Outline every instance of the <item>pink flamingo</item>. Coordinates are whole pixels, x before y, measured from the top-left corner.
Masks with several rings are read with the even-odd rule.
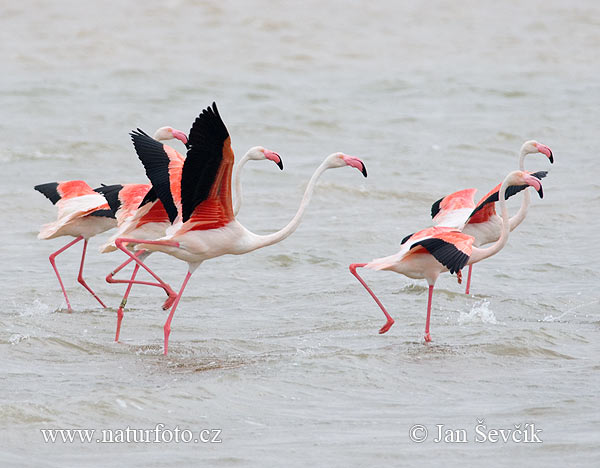
[[[50,239],[62,236],[72,236],[76,239],[50,255],[50,262],[56,274],[67,304],[68,311],[73,312],[61,278],[55,263],[55,257],[83,239],[84,243],[78,278],[78,282],[83,285],[105,309],[106,306],[87,284],[83,278],[83,267],[89,238],[113,228],[117,225],[115,216],[102,193],[104,187],[100,187],[94,190],[84,181],[76,180],[77,181],[55,182],[35,186],[34,189],[43,194],[53,202],[58,208],[58,216],[55,222],[44,225],[38,236],[41,239]],[[155,132],[155,138],[162,140],[177,138],[186,143],[188,138],[181,132],[170,127],[162,127]]]
[[[168,215],[161,201],[157,199],[151,185],[145,184],[128,184],[104,187],[103,192],[111,208],[116,215],[118,230],[101,249],[102,253],[116,250],[115,239],[122,237],[131,237],[139,239],[153,240],[164,236],[170,224]],[[235,192],[233,207],[234,216],[238,213],[242,204],[241,172],[246,163],[251,160],[272,160],[282,171],[283,165],[281,157],[276,153],[261,147],[252,147],[238,164],[234,172]],[[139,281],[135,281],[140,265],[136,263],[134,270],[129,280],[119,280],[113,278],[115,274],[133,260],[130,258],[106,276],[106,280],[110,283],[127,283],[128,285],[117,312],[117,328],[114,341],[119,341],[121,323],[124,315],[124,309],[133,284],[140,284],[163,287],[164,284]],[[168,296],[163,306],[164,311],[171,307],[176,295],[167,284],[165,290]],[[145,261],[151,252],[142,250],[138,250],[136,254],[141,261]],[[134,244],[123,244],[131,251]]]
[[[76,238],[60,249],[50,255],[49,259],[57,277],[67,304],[68,311],[72,312],[71,305],[55,262],[55,257],[80,241],[84,240],[82,253],[78,276],[78,282],[104,307],[105,305],[89,286],[83,278],[83,270],[88,241],[92,237],[116,226],[116,222],[107,202],[103,195],[92,189],[86,182],[79,180],[74,181],[52,182],[35,186],[34,189],[46,196],[58,209],[58,215],[56,221],[44,225],[38,235],[38,239],[51,239],[63,236],[71,236]]]
[[[521,185],[532,186],[538,191],[539,195],[543,197],[541,181],[532,175],[522,171],[510,172],[504,180],[500,188],[500,203],[502,215],[502,226],[500,238],[491,246],[487,248],[480,248],[473,246],[475,238],[451,227],[436,227],[428,228],[408,236],[402,240],[400,250],[397,254],[373,260],[369,263],[351,264],[349,268],[351,272],[366,289],[376,302],[386,316],[387,322],[380,330],[380,334],[387,332],[394,322],[383,305],[355,270],[359,267],[364,267],[368,269],[393,271],[414,279],[426,279],[429,286],[426,325],[424,338],[426,342],[431,341],[429,329],[433,289],[438,276],[442,273],[447,271],[454,273],[459,272],[464,266],[479,262],[499,252],[507,242],[510,231],[510,222],[505,200],[507,188]]]
[[[117,220],[118,231],[106,244],[101,247],[101,252],[106,253],[116,250],[114,240],[124,232],[135,232],[141,238],[155,239],[164,235],[166,229],[170,224],[167,214],[150,184],[127,184],[106,186],[98,189],[106,198]],[[181,131],[168,126],[159,128],[152,137],[158,141],[164,141],[178,139],[187,147],[188,141],[187,135]],[[139,281],[136,283],[162,287],[166,292],[168,297],[163,307],[168,308],[174,299],[176,295],[170,286],[164,282],[154,283]],[[129,290],[137,272],[137,267],[130,281],[114,279],[113,276],[132,261],[128,260],[107,275],[106,281],[110,283],[129,283]],[[184,158],[176,151],[169,147],[177,163],[182,164]],[[122,309],[125,304],[123,301],[118,313],[122,314]],[[144,251],[138,253],[142,256],[147,255]]]
[[[358,168],[366,178],[366,168],[360,159],[340,153],[334,153],[327,157],[311,177],[298,211],[291,221],[281,230],[269,235],[258,235],[249,231],[235,219],[231,199],[231,176],[234,160],[229,134],[219,114],[215,102],[212,107],[205,109],[195,121],[189,135],[189,148],[178,185],[169,172],[170,157],[163,146],[140,132],[131,132],[134,146],[159,197],[172,218],[177,220],[164,238],[156,241],[146,241],[142,239],[120,238],[116,240],[116,245],[141,266],[154,275],[135,255],[123,247],[124,243],[141,243],[136,248],[154,251],[161,251],[188,263],[188,271],[166,321],[164,325],[164,354],[168,354],[168,342],[173,316],[190,277],[200,264],[206,260],[228,254],[241,255],[282,241],[296,230],[308,205],[318,179],[328,169],[349,166]]]
[[[495,209],[495,203],[498,199],[500,183],[475,205],[474,198],[477,189],[467,189],[456,192],[440,199],[433,204],[431,210],[431,215],[436,226],[452,227],[476,238],[473,245],[477,247],[497,241],[501,235],[502,227],[502,222]],[[554,162],[553,154],[550,148],[534,140],[524,142],[520,150],[519,163],[519,170],[524,171],[524,160],[528,154],[542,153],[549,159],[550,163]],[[510,220],[510,231],[512,232],[526,217],[530,203],[530,193],[525,190],[519,210]],[[525,189],[525,185],[509,187],[505,196],[508,198]],[[469,295],[473,264],[469,264],[465,293]],[[540,179],[547,175],[546,170],[531,174]],[[459,283],[462,275],[458,271]]]

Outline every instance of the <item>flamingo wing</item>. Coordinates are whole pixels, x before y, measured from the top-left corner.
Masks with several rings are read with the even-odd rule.
[[[456,228],[447,227],[443,226],[434,226],[419,231],[409,235],[404,238],[401,243],[405,248],[410,249],[415,242],[438,235],[439,234],[447,232],[452,232],[456,231]]]
[[[114,217],[106,200],[102,194],[95,191],[84,181],[80,180],[73,181],[53,182],[35,186],[34,189],[38,191],[48,198],[58,209],[58,219],[70,220],[82,216],[90,215],[99,216]]]
[[[182,220],[185,224],[188,220],[195,230],[213,229],[224,225],[234,219],[231,197],[231,176],[234,163],[234,156],[228,131],[219,114],[216,104],[213,102],[212,106],[205,109],[196,119],[189,133],[187,157],[184,164],[181,182],[182,204]]]
[[[56,221],[44,225],[38,236],[40,239],[50,238],[63,226],[78,218],[93,215],[97,212],[99,216],[114,217],[106,200],[102,194],[95,191],[84,181],[68,181],[64,182],[53,182],[33,187],[48,198],[51,202],[57,206],[58,212]]]
[[[95,192],[84,180],[74,180],[72,181],[53,182],[44,184],[37,185],[33,188],[46,196],[54,204],[55,204],[62,200],[78,197],[84,195],[93,195]]]
[[[93,190],[103,195],[107,201],[111,210],[116,213],[119,209],[120,205],[118,198],[118,194],[123,187],[121,184],[107,185],[102,184],[101,186]]]
[[[499,184],[481,199],[467,219],[467,224],[474,223],[479,223],[487,221],[491,215],[495,214],[495,202],[499,201],[499,191],[502,184]],[[529,186],[527,185],[518,185],[514,186],[509,186],[506,191],[505,200],[515,195]],[[540,180],[546,177],[548,173],[546,170],[533,173],[529,173]]]
[[[183,165],[184,157],[172,148],[157,141],[138,128],[137,130],[130,133],[134,146],[139,158],[145,167],[146,173],[151,182],[157,196],[162,202],[167,212],[170,221],[174,222],[181,210],[181,194],[180,190],[181,178],[181,173]]]
[[[118,199],[118,195],[123,186],[119,184],[111,185],[103,185],[93,190],[96,192],[102,194],[107,201],[109,206],[109,210],[99,210],[95,212],[91,213],[91,215],[96,216],[106,216],[108,217],[117,218],[117,224],[119,224],[118,217],[118,213],[120,205]]]
[[[52,183],[41,184],[34,186],[35,190],[41,193],[45,196],[55,205],[62,197],[58,191],[58,187],[59,183],[57,182],[50,182]]]
[[[441,263],[447,266],[443,261],[451,264],[448,268],[453,270],[462,263],[462,258],[453,254],[455,253],[450,249],[439,250],[443,245],[440,240],[450,244],[454,234],[460,234],[458,239],[469,238],[473,242],[472,237],[462,233],[455,228],[439,226],[434,226],[406,236],[402,241],[401,247],[398,253],[390,256],[375,259],[364,266],[369,269],[379,270],[388,269],[400,262],[404,261],[413,254],[418,254],[428,252],[433,255]],[[470,250],[464,245],[460,244],[460,248],[463,249],[470,255]]]
[[[127,219],[131,218],[136,212],[141,205],[142,200],[145,199],[149,191],[152,190],[152,186],[148,184],[125,184],[121,185],[102,186],[95,190],[103,194],[107,200],[111,210],[117,219],[117,225],[119,226]],[[165,218],[168,218],[165,211]]]
[[[435,226],[450,227],[461,229],[467,221],[475,206],[474,196],[477,190],[475,189],[466,189],[452,193],[438,200],[431,206],[431,215]]]
[[[424,248],[452,273],[460,271],[467,263],[472,251],[473,237],[456,230],[439,232],[427,238],[414,242],[410,247],[411,250],[419,246]]]

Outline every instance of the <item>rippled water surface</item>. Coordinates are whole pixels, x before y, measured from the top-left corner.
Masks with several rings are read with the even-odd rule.
[[[0,13],[1,91],[0,159],[3,175],[2,283],[0,413],[0,466],[376,466],[413,466],[424,461],[446,466],[599,466],[600,313],[598,236],[600,208],[598,161],[600,7],[594,1],[408,2],[127,1],[29,1],[4,4]],[[196,114],[216,99],[239,158],[250,146],[263,145],[282,154],[285,172],[266,162],[251,162],[244,174],[244,202],[239,220],[260,234],[279,229],[294,215],[309,175],[326,155],[337,150],[363,158],[370,177],[346,168],[324,173],[300,229],[281,244],[239,257],[223,257],[205,263],[192,278],[173,321],[169,357],[162,356],[162,292],[134,287],[125,315],[120,343],[113,342],[117,309],[124,287],[105,284],[103,277],[123,258],[117,253],[100,255],[96,250],[109,233],[91,241],[85,277],[110,307],[104,311],[76,282],[80,246],[57,258],[75,311],[69,315],[47,257],[68,240],[37,241],[38,227],[56,216],[53,206],[31,188],[37,183],[82,178],[92,184],[146,181],[126,133],[137,125],[149,131],[167,124],[187,131]],[[429,225],[429,205],[445,193],[472,186],[486,192],[516,166],[521,142],[534,138],[552,147],[556,161],[552,167],[544,156],[529,156],[527,170],[549,170],[544,199],[534,198],[529,215],[500,254],[474,268],[473,295],[465,297],[454,276],[443,275],[435,288],[430,345],[422,342],[427,285],[391,273],[367,272],[365,276],[397,321],[386,335],[377,335],[384,316],[347,270],[348,264],[394,253],[404,235]],[[149,429],[160,423],[189,430],[221,429],[221,443],[100,444],[44,443],[40,428]],[[541,430],[541,444],[474,442],[478,418],[490,429],[532,424]],[[173,286],[179,285],[187,268],[180,261],[156,254],[149,261]],[[468,432],[468,443],[434,442],[438,425]],[[430,430],[424,443],[411,442],[408,430],[418,423]]]

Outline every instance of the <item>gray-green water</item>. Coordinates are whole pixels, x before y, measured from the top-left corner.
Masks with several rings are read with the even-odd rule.
[[[598,123],[600,119],[600,9],[594,1],[424,2],[269,2],[265,1],[51,2],[33,1],[5,3],[0,13],[1,89],[0,159],[3,171],[2,310],[0,317],[0,466],[293,466],[412,466],[424,462],[447,466],[598,466],[600,419],[598,407],[600,296],[598,289]],[[369,170],[368,180],[349,168],[325,173],[299,231],[281,244],[240,257],[226,257],[207,262],[194,274],[174,318],[169,357],[162,357],[162,292],[141,287],[133,290],[123,324],[121,343],[113,343],[116,312],[124,287],[107,285],[102,278],[123,258],[119,253],[100,255],[96,250],[109,233],[91,241],[85,277],[111,308],[103,311],[75,281],[80,247],[58,257],[75,312],[68,315],[47,256],[68,240],[37,241],[38,226],[55,218],[54,207],[31,187],[42,182],[83,178],[91,184],[146,181],[126,133],[137,125],[149,131],[166,124],[186,131],[199,110],[217,100],[239,158],[252,145],[263,145],[283,155],[285,172],[268,163],[249,164],[243,180],[245,196],[240,221],[262,234],[281,228],[294,213],[309,175],[329,152],[342,151],[363,158]],[[347,264],[394,253],[403,236],[428,225],[430,204],[444,194],[467,186],[487,191],[516,167],[520,143],[532,137],[552,147],[557,162],[551,167],[543,156],[530,156],[528,170],[551,170],[544,183],[545,199],[534,199],[528,216],[499,255],[474,268],[473,296],[464,296],[454,277],[442,276],[435,288],[431,345],[422,343],[427,289],[425,283],[385,272],[364,274],[397,322],[385,336],[377,335],[384,316],[347,270]],[[221,429],[221,444],[169,443],[152,444],[44,443],[40,428],[152,429],[159,423],[186,430]],[[533,424],[542,430],[542,444],[474,442],[478,417],[491,429]],[[175,287],[183,280],[185,264],[157,254],[148,261]],[[437,424],[468,431],[468,444],[436,443]],[[418,423],[430,429],[427,442],[411,442],[408,430]]]

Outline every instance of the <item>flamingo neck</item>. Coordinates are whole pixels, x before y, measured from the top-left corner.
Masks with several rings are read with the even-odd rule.
[[[529,190],[525,190],[525,192],[523,195],[522,202],[518,211],[514,216],[510,218],[510,231],[513,231],[524,220],[527,215],[530,202],[530,195]],[[524,148],[522,148],[520,153],[519,162],[519,170],[524,171],[524,164],[525,158],[529,153],[525,152]]]
[[[252,234],[252,240],[250,243],[248,252],[254,250],[275,244],[284,240],[296,230],[299,225],[306,210],[309,204],[316,185],[316,183],[324,171],[330,168],[325,160],[316,170],[309,181],[297,212],[290,222],[282,229],[274,233],[267,235],[262,235]]]
[[[502,229],[500,237],[496,242],[489,247],[483,248],[473,247],[471,256],[469,260],[468,264],[473,264],[492,256],[499,252],[507,243],[510,232],[510,221],[506,204],[505,196],[508,185],[508,177],[504,179],[499,191],[499,202],[501,209]]]
[[[250,150],[245,155],[240,161],[235,168],[234,173],[234,185],[235,189],[234,194],[233,209],[233,213],[236,217],[241,208],[242,202],[241,172],[245,164],[249,161],[250,157]]]

